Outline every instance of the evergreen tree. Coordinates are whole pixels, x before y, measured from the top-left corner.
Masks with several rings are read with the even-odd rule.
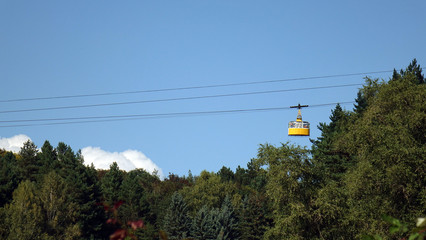
[[[167,234],[169,239],[180,239],[178,240],[184,239],[190,237],[191,225],[191,219],[189,215],[189,211],[187,205],[184,200],[181,194],[175,192],[172,196],[171,202],[165,216],[164,220],[163,229]]]
[[[39,172],[40,176],[48,173],[53,170],[56,170],[58,167],[58,162],[57,155],[56,151],[50,143],[49,141],[45,141],[41,149],[41,152],[38,153],[38,157],[40,160],[41,167]],[[39,178],[42,179],[42,178],[43,177]]]
[[[76,208],[74,209],[81,230],[82,238],[86,239],[95,238],[103,238],[106,232],[101,230],[106,220],[103,208],[96,203],[101,203],[101,192],[97,177],[97,173],[93,166],[91,167],[87,167],[83,165],[84,160],[79,151],[76,155],[71,148],[63,143],[59,143],[56,149],[58,156],[59,168],[58,174],[64,179],[69,191],[67,195],[67,204],[75,203]]]
[[[25,142],[19,153],[21,157],[18,162],[19,168],[21,172],[22,178],[26,180],[27,179],[31,181],[35,181],[39,173],[38,172],[40,168],[41,164],[38,157],[37,156],[38,151],[36,145],[32,142],[29,140]]]
[[[240,214],[240,227],[241,239],[249,239],[253,240],[262,238],[267,228],[271,226],[272,220],[269,216],[271,215],[267,202],[266,197],[259,193],[255,193],[250,195],[246,195],[243,199],[241,203]]]
[[[217,172],[217,175],[219,175],[222,181],[226,182],[231,181],[234,179],[234,173],[231,169],[224,166]]]
[[[412,60],[412,61],[406,69],[404,70],[401,69],[399,74],[394,68],[393,75],[390,82],[395,81],[401,80],[404,77],[410,74],[415,76],[414,80],[413,78],[414,83],[419,84],[424,84],[425,82],[424,76],[422,72],[422,68],[417,64],[417,60],[415,59]]]
[[[117,202],[124,199],[120,199],[120,191],[121,187],[124,177],[124,172],[120,170],[117,163],[113,162],[110,166],[110,167],[109,171],[105,174],[101,180],[101,184],[102,194],[105,199],[106,203],[111,206],[115,204]]]
[[[240,235],[239,228],[239,220],[229,197],[228,195],[224,200],[222,204],[222,206],[216,219],[216,223],[217,227],[216,228],[218,231],[217,239],[226,240],[228,240],[239,239]]]
[[[0,207],[3,207],[7,203],[9,203],[12,199],[12,195],[13,191],[17,188],[20,179],[18,170],[17,165],[17,161],[15,156],[12,152],[8,152],[0,150]]]
[[[370,103],[377,93],[379,88],[385,83],[383,81],[379,81],[379,79],[373,79],[366,77],[364,87],[359,90],[357,94],[357,98],[355,99],[356,103],[354,106],[354,112],[359,116],[363,115],[362,114],[367,108],[370,104]]]
[[[330,117],[331,122],[329,124],[325,123],[320,123],[318,128],[321,132],[321,136],[316,140],[311,140],[312,144],[312,156],[317,168],[316,175],[317,179],[323,183],[330,180],[339,181],[351,164],[350,156],[345,151],[337,151],[335,146],[335,139],[347,129],[348,122],[350,118],[350,114],[342,109],[340,105],[337,104]]]
[[[148,192],[150,187],[147,181],[151,181],[154,177],[143,169],[137,169],[131,171],[124,175],[124,180],[122,181],[120,193],[120,199],[126,202],[120,208],[119,212],[121,217],[124,222],[131,220],[144,219],[145,221],[150,220],[155,220],[150,214],[150,207],[148,199]]]
[[[191,227],[191,237],[197,240],[210,240],[215,239],[217,238],[216,227],[211,211],[207,205],[203,205],[205,206],[201,207],[193,219]]]

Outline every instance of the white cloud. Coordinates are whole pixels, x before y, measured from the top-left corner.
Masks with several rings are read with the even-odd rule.
[[[27,136],[23,134],[21,134],[8,138],[0,138],[0,149],[4,149],[8,151],[13,151],[11,152],[18,153],[21,149],[22,146],[23,148],[24,143],[31,139]]]
[[[150,159],[141,152],[136,150],[127,150],[123,152],[109,152],[105,151],[98,147],[86,147],[81,150],[82,156],[83,154],[85,164],[89,165],[93,163],[95,167],[99,169],[109,169],[111,164],[114,162],[116,162],[121,170],[129,171],[137,168],[141,168],[151,173],[157,170],[160,177],[162,178],[163,176],[162,170]]]

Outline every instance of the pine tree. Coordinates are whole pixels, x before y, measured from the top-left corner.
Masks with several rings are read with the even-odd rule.
[[[240,227],[241,239],[262,239],[263,235],[267,228],[271,226],[272,219],[268,217],[272,213],[269,213],[269,206],[268,208],[266,197],[259,193],[255,193],[250,195],[246,195],[243,199],[241,203],[241,207],[239,211]]]
[[[216,227],[211,211],[207,205],[203,205],[205,206],[201,207],[193,219],[191,227],[191,237],[197,240],[205,240],[216,239],[217,235],[216,231]]]
[[[50,143],[49,141],[45,141],[41,149],[41,152],[38,153],[38,158],[40,159],[41,167],[39,173],[41,175],[43,175],[49,173],[49,172],[58,168],[58,162],[57,155],[56,151]],[[42,178],[43,177],[39,178],[42,179]]]
[[[178,240],[184,239],[190,237],[191,225],[191,219],[189,215],[188,208],[181,194],[175,192],[172,196],[171,202],[165,216],[164,220],[163,229],[167,234],[169,239],[180,239]]]
[[[424,76],[422,72],[422,68],[417,64],[417,60],[414,58],[407,68],[404,70],[401,69],[399,74],[394,68],[394,70],[393,75],[390,81],[390,82],[395,81],[399,81],[404,77],[410,74],[415,76],[414,81],[414,83],[419,84],[424,84],[425,82]]]
[[[29,140],[25,142],[19,153],[21,157],[18,162],[18,164],[20,168],[22,176],[22,178],[26,180],[27,179],[31,181],[35,181],[37,179],[39,172],[38,174],[41,164],[37,155],[38,152],[37,147],[34,143]]]
[[[337,151],[335,147],[337,136],[345,131],[350,117],[349,113],[343,110],[339,104],[337,104],[330,117],[331,122],[329,124],[323,123],[319,124],[318,128],[321,132],[321,136],[316,140],[311,140],[312,144],[312,151],[313,160],[316,164],[315,166],[317,169],[316,174],[317,179],[323,183],[330,180],[339,181],[351,164],[351,159],[347,152],[341,151]]]
[[[385,83],[383,81],[379,81],[379,79],[373,79],[366,77],[364,87],[359,90],[357,94],[357,98],[355,99],[356,103],[354,106],[354,112],[360,117],[370,104],[370,103],[378,92],[379,88]]]
[[[154,178],[151,174],[142,169],[137,169],[131,171],[124,175],[124,180],[122,181],[119,198],[125,202],[120,208],[119,214],[124,222],[131,220],[143,219],[146,223],[147,220],[152,220],[152,216],[150,214],[150,206],[147,198],[149,187],[147,182]]]
[[[97,173],[93,166],[91,167],[87,167],[83,165],[84,160],[79,151],[76,155],[70,147],[63,143],[59,143],[56,149],[59,165],[58,173],[64,180],[69,190],[67,197],[67,204],[75,203],[76,205],[75,211],[78,222],[81,227],[81,234],[82,239],[99,238],[105,237],[105,232],[101,230],[106,220],[104,212],[102,207],[97,204],[101,202],[101,192],[97,177]]]
[[[111,206],[117,202],[124,199],[120,199],[120,192],[124,177],[124,171],[120,170],[117,163],[113,162],[110,166],[110,167],[109,171],[105,174],[101,180],[101,184],[102,194],[105,199],[106,203]]]
[[[7,203],[9,203],[12,199],[12,193],[17,187],[19,183],[19,174],[17,166],[17,161],[15,155],[11,152],[5,152],[0,155],[0,207],[3,207]]]
[[[224,200],[222,204],[222,206],[216,219],[216,223],[217,227],[215,228],[219,231],[216,239],[227,240],[239,239],[240,235],[239,228],[239,220],[237,215],[232,204],[229,196],[227,196]]]

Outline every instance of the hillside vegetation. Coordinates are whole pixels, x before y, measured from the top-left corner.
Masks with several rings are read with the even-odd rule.
[[[114,162],[108,170],[97,170],[93,167],[85,166],[81,154],[62,142],[54,148],[47,140],[39,150],[32,142],[27,142],[18,154],[0,149],[0,239],[121,239],[126,236],[141,239],[302,239],[359,239],[365,235],[379,235],[389,239],[396,239],[406,237],[403,233],[390,234],[388,225],[381,217],[386,215],[414,225],[416,218],[426,216],[426,106],[426,86],[420,65],[414,60],[406,69],[394,72],[392,78],[387,80],[365,78],[365,84],[359,91],[353,111],[344,110],[339,104],[332,110],[329,123],[320,123],[321,137],[312,140],[312,149],[287,143],[277,146],[261,144],[255,157],[248,162],[246,167],[239,167],[234,171],[225,166],[216,172],[202,171],[199,176],[179,176],[171,174],[164,180],[141,169],[124,172]]]

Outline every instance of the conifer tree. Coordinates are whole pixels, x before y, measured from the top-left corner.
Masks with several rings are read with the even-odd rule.
[[[9,203],[12,199],[12,193],[17,187],[20,181],[16,157],[12,152],[6,152],[6,151],[0,154],[0,207],[3,207],[7,203]]]
[[[259,193],[255,193],[251,195],[247,195],[243,198],[239,212],[240,226],[241,239],[262,239],[264,233],[268,227],[270,227],[272,220],[270,217],[269,208],[267,204],[265,196],[264,196]]]
[[[18,164],[20,168],[22,176],[22,178],[26,180],[27,179],[31,181],[35,181],[38,175],[38,172],[40,168],[41,164],[38,157],[37,156],[38,151],[36,145],[32,142],[29,140],[25,142],[19,153],[21,157],[18,162]]]
[[[58,173],[64,180],[69,190],[67,197],[67,203],[75,203],[76,207],[74,210],[80,226],[81,226],[81,236],[85,239],[104,237],[105,232],[101,230],[105,221],[106,221],[103,208],[96,204],[101,202],[101,193],[97,177],[97,173],[93,166],[91,167],[87,167],[83,165],[84,160],[79,151],[76,155],[70,147],[63,143],[59,143],[56,151],[58,155],[59,169]]]
[[[228,240],[239,239],[240,235],[239,228],[239,220],[237,215],[231,202],[229,195],[227,196],[226,196],[222,204],[222,206],[217,216],[216,221],[216,225],[217,225],[216,229],[218,230],[217,234],[217,239],[226,240]]]
[[[42,175],[46,174],[53,170],[55,170],[58,168],[58,164],[57,155],[56,151],[50,143],[49,141],[45,141],[41,149],[41,152],[38,153],[38,157],[40,160],[40,165],[41,163],[39,174]],[[42,179],[42,178],[43,177],[39,178]]]
[[[217,235],[216,231],[216,227],[211,211],[207,205],[203,205],[205,206],[201,207],[193,219],[191,227],[191,237],[197,240],[205,240],[216,239]]]
[[[165,216],[163,225],[163,229],[167,234],[169,239],[184,239],[190,237],[191,225],[191,219],[189,215],[188,207],[183,198],[182,195],[177,192],[175,192],[172,196],[171,202]]]
[[[316,170],[317,178],[322,182],[332,180],[339,181],[340,179],[349,167],[351,163],[350,155],[343,151],[337,151],[334,145],[338,135],[346,130],[350,116],[348,112],[344,111],[339,104],[337,104],[330,117],[331,122],[329,124],[325,123],[320,123],[318,128],[321,132],[321,136],[316,140],[311,140],[312,144],[312,157],[316,164],[317,172]]]
[[[124,171],[120,170],[117,163],[113,162],[110,166],[110,168],[101,180],[101,186],[103,197],[104,197],[107,204],[111,206],[115,203],[124,199],[120,199],[120,192],[124,177]]]

